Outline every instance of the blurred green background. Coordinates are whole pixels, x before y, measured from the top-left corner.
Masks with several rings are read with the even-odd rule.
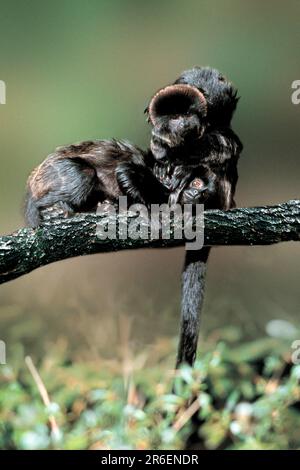
[[[23,225],[21,209],[26,179],[31,170],[58,145],[94,138],[126,138],[144,147],[149,143],[149,131],[143,112],[149,98],[156,89],[174,80],[181,71],[194,65],[209,65],[219,68],[237,85],[241,98],[233,125],[245,146],[239,165],[240,177],[236,199],[239,206],[273,203],[299,197],[299,181],[300,173],[298,152],[300,107],[291,104],[291,82],[300,78],[300,2],[295,0],[284,3],[280,1],[199,0],[142,2],[134,0],[54,0],[50,2],[1,0],[0,57],[0,78],[7,84],[7,105],[0,105],[0,187],[1,233],[9,233]],[[183,257],[183,250],[149,250],[68,260],[41,269],[0,288],[0,337],[7,342],[8,349],[19,347],[30,353],[34,351],[44,355],[50,342],[65,336],[71,347],[80,354],[114,356],[119,336],[119,316],[132,322],[131,340],[137,348],[152,342],[159,336],[175,336],[178,328],[180,271]],[[218,248],[213,251],[210,262],[205,308],[202,322],[204,335],[212,329],[229,323],[241,325],[249,338],[262,334],[266,322],[273,318],[283,318],[299,325],[299,247],[290,243],[278,246],[256,248],[244,247]]]

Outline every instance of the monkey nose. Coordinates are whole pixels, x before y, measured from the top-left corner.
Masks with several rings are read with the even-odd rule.
[[[185,122],[184,118],[180,117],[176,118],[174,118],[170,119],[169,123],[170,127],[173,132],[182,132],[185,128]]]

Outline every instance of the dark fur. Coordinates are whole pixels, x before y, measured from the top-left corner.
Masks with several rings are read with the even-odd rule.
[[[151,170],[152,160],[151,152],[144,152],[128,142],[113,140],[98,140],[82,142],[74,145],[57,148],[55,152],[47,157],[32,173],[28,179],[25,212],[25,216],[29,225],[35,227],[41,223],[43,211],[54,206],[62,209],[67,217],[76,212],[95,211],[98,203],[104,201],[117,202],[119,195],[128,195],[129,203],[140,202],[145,204],[150,200],[157,203],[167,201],[168,196],[166,188],[156,179]]]
[[[175,87],[169,86],[154,95],[146,111],[152,127],[151,149],[156,161],[153,171],[157,177],[170,191],[169,201],[171,205],[177,203],[204,203],[206,208],[230,209],[235,206],[234,195],[238,176],[237,171],[237,162],[243,145],[231,128],[231,120],[238,101],[237,92],[231,83],[216,69],[196,67],[183,73],[174,83]],[[180,338],[177,359],[177,366],[184,362],[192,365],[195,359],[199,332],[200,316],[203,299],[207,261],[210,249],[204,247],[201,251],[187,251],[182,277],[182,298]],[[188,85],[188,96],[180,100],[178,85]],[[197,93],[193,94],[191,87],[196,88],[204,97],[197,107],[193,105],[197,100]]]
[[[146,111],[152,126],[151,149],[145,152],[125,141],[91,141],[59,148],[34,170],[28,181],[26,208],[26,218],[29,225],[36,226],[41,222],[43,211],[53,206],[61,208],[66,215],[89,210],[95,210],[97,203],[107,200],[115,202],[120,195],[127,195],[130,202],[140,202],[146,204],[168,202],[172,205],[176,203],[204,203],[207,208],[229,209],[234,206],[234,196],[237,179],[237,161],[243,145],[230,127],[232,117],[238,101],[236,89],[216,69],[196,67],[183,73],[172,85],[157,92]],[[199,317],[203,300],[206,266],[210,248],[205,248],[197,252],[187,252],[183,273],[182,320],[177,365],[183,362],[194,363],[199,330]]]
[[[202,93],[206,101],[206,107],[202,106],[194,107],[192,99],[190,106],[176,112],[176,106],[168,104],[173,100],[178,100],[178,93],[177,88],[172,94],[172,85],[165,88],[170,91],[163,96],[167,102],[161,114],[156,112],[156,100],[159,109],[163,108],[159,92],[155,94],[147,110],[149,120],[152,125],[151,149],[156,162],[154,166],[154,172],[158,178],[170,191],[170,203],[199,202],[206,202],[207,208],[217,208],[228,209],[234,206],[234,195],[237,178],[236,164],[243,145],[230,126],[232,116],[238,101],[236,89],[225,78],[220,72],[214,69],[196,67],[185,72],[175,81],[174,85],[187,85],[195,88]],[[205,181],[205,185],[197,192],[190,187],[193,179],[202,177]],[[155,108],[154,118],[150,111]],[[173,127],[169,127],[172,121]],[[174,123],[178,123],[177,129]],[[170,113],[167,112],[170,107]]]

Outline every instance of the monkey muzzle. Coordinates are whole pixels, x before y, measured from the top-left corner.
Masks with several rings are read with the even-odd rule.
[[[207,113],[207,101],[203,94],[195,87],[183,84],[174,84],[166,87],[158,91],[151,100],[148,110],[149,114],[149,118],[153,126],[152,133],[155,137],[166,143],[170,148],[184,143],[185,140],[192,137],[198,138],[202,135],[204,128],[204,124]]]

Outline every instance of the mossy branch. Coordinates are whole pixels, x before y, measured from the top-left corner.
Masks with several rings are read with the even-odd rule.
[[[174,247],[184,245],[185,241],[173,238],[176,222],[171,222],[169,239],[137,239],[131,238],[111,240],[107,239],[101,240],[97,235],[96,227],[105,229],[108,215],[82,214],[67,219],[63,218],[50,219],[46,221],[36,229],[23,228],[10,235],[0,237],[0,283],[4,283],[19,277],[36,269],[54,262],[78,256],[117,251],[126,249]],[[239,208],[228,211],[212,210],[204,212],[205,231],[204,244],[208,246],[225,245],[268,245],[286,241],[300,241],[300,200],[294,200],[282,204],[249,208]],[[126,214],[117,215],[117,224],[126,223]]]

